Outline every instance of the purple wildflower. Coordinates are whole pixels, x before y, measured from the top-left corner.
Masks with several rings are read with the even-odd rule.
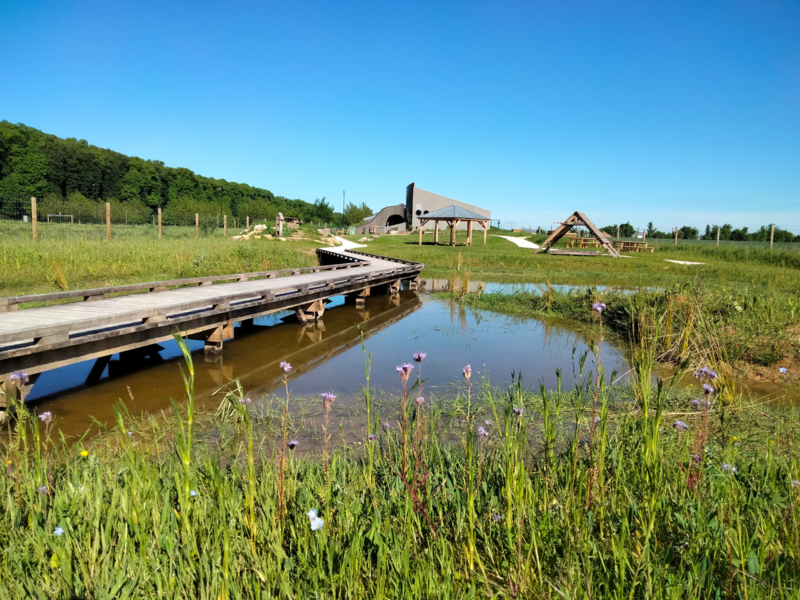
[[[287,444],[287,446],[290,450],[294,450],[299,443],[299,441],[297,440],[290,440]]]
[[[698,379],[708,378],[709,379],[715,379],[719,376],[717,373],[708,367],[703,367],[694,373],[694,377]]]
[[[20,386],[28,383],[29,377],[27,373],[23,371],[17,371],[10,374],[9,378],[9,382],[18,384]]]
[[[387,421],[388,422],[383,423],[383,427],[388,430],[389,429],[391,428],[391,424]]]
[[[42,486],[38,488],[38,492],[42,495],[46,495],[47,493],[47,488],[46,486]]]
[[[592,310],[600,314],[606,309],[606,304],[604,303],[596,302],[598,303],[593,303],[592,308]]]
[[[713,387],[708,384],[703,383],[702,387],[706,396],[707,396],[714,392],[715,390]]]
[[[599,417],[595,417],[593,421],[593,424],[599,424],[601,422],[601,418]]]
[[[701,456],[698,454],[692,454],[691,457],[694,462],[698,464],[701,462]]]
[[[493,513],[492,518],[494,522],[498,522],[502,520],[502,518],[500,514],[494,514]]]
[[[369,434],[368,438],[370,442],[371,441],[375,441],[377,438],[378,437],[374,434]]]
[[[478,427],[477,430],[478,434],[482,437],[488,437],[489,434],[487,430],[483,427]]]
[[[133,437],[133,433],[132,431],[128,431],[127,434],[131,439]]]
[[[416,399],[416,403],[418,406],[422,406],[424,403],[425,402],[424,397],[421,396]]]
[[[285,374],[287,374],[292,371],[292,366],[286,361],[284,360],[280,362],[280,367]]]
[[[738,469],[736,467],[726,463],[723,463],[722,468],[723,472],[730,472],[734,473],[734,474],[738,472]]]
[[[420,363],[426,358],[427,354],[422,352],[415,352],[413,356],[413,360],[416,362]]]
[[[699,409],[700,405],[700,401],[697,399],[693,399],[691,402],[692,406],[696,409]]]
[[[472,371],[472,369],[470,365],[466,365],[463,370],[463,376],[468,380],[470,379]]]
[[[515,407],[512,409],[514,414],[518,416],[522,416],[523,412],[523,408],[519,408]]]
[[[491,427],[493,425],[492,421],[487,419],[484,422],[485,425]]]
[[[783,367],[781,367],[780,366],[779,371],[782,374],[786,374],[787,372],[787,368]]]
[[[689,427],[685,422],[678,420],[674,422],[673,427],[678,431],[685,431],[689,429]]]
[[[413,364],[406,363],[396,367],[396,371],[400,376],[403,383],[407,381],[410,375],[414,368]]]
[[[52,414],[50,411],[46,411],[39,415],[38,417],[43,423],[48,424],[52,421]]]
[[[800,481],[796,480],[792,480],[792,485],[796,488],[800,488]]]
[[[319,394],[323,401],[324,410],[329,411],[332,403],[336,398],[334,394],[326,392]]]

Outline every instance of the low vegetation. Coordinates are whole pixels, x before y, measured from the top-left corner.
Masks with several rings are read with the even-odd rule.
[[[0,598],[123,598],[167,596],[174,598],[344,597],[349,598],[794,598],[800,578],[800,490],[797,442],[800,430],[792,412],[777,419],[765,407],[719,402],[714,389],[698,399],[645,377],[653,353],[644,347],[631,385],[610,387],[592,368],[603,354],[577,360],[578,382],[573,390],[526,391],[518,377],[504,390],[473,386],[466,366],[462,387],[446,398],[433,398],[423,388],[424,355],[398,368],[398,393],[390,404],[373,402],[368,384],[355,445],[336,432],[336,401],[329,394],[320,399],[323,453],[300,454],[309,443],[308,432],[294,430],[295,401],[289,394],[290,365],[283,365],[288,391],[276,410],[265,412],[234,383],[212,424],[194,414],[192,363],[186,352],[186,399],[168,420],[134,419],[120,406],[116,427],[94,442],[57,439],[50,413],[35,415],[20,410],[2,454],[6,468],[0,482]],[[700,370],[698,384],[719,387],[715,372]],[[371,357],[364,357],[368,383]]]

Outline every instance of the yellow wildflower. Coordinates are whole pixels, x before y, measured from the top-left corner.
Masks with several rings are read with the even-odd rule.
[[[82,457],[87,457],[88,455],[88,451],[84,450],[83,449],[80,453]]]

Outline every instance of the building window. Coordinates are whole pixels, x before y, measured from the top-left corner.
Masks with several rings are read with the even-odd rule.
[[[416,209],[416,216],[418,216],[419,217],[422,213],[422,211],[418,209],[417,211]]]
[[[423,214],[427,214],[430,212],[427,210],[425,210]]]

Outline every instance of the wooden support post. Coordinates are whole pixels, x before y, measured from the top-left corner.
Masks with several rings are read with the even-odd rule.
[[[450,222],[450,245],[455,247],[456,243],[456,232],[457,220],[454,220]]]
[[[196,238],[199,238],[199,214],[197,213],[195,214],[196,234]]]
[[[157,215],[158,219],[158,239],[162,239],[162,212],[160,207],[159,206]]]
[[[129,211],[125,210],[125,224],[127,227],[128,223],[128,212]]]
[[[35,197],[31,197],[31,208],[32,228],[32,232],[33,240],[36,241],[38,240],[38,233],[37,210],[37,202]]]
[[[249,216],[247,216],[246,219],[246,229],[249,229]]]
[[[227,238],[227,215],[223,215],[223,223],[224,237]]]
[[[485,222],[483,223],[484,231],[484,246],[486,246],[487,242],[487,237],[489,225],[489,222]]]
[[[419,245],[422,245],[422,238],[423,234],[422,227],[422,223],[420,223],[419,230]]]
[[[439,224],[439,220],[435,220],[434,223],[434,245],[438,245]]]
[[[678,229],[676,226],[674,229],[674,245],[677,245],[678,235]]]
[[[775,226],[771,224],[769,249],[772,250],[773,248],[774,232]]]
[[[720,237],[720,229],[718,225],[717,229],[716,242],[717,247],[719,245]]]
[[[472,220],[468,221],[467,230],[467,244],[468,246],[472,246],[473,223],[473,222]]]
[[[111,214],[110,203],[106,202],[106,214],[107,236],[107,240],[111,240]]]
[[[618,242],[620,239],[620,228],[621,227],[617,226],[617,230],[616,239]]]

